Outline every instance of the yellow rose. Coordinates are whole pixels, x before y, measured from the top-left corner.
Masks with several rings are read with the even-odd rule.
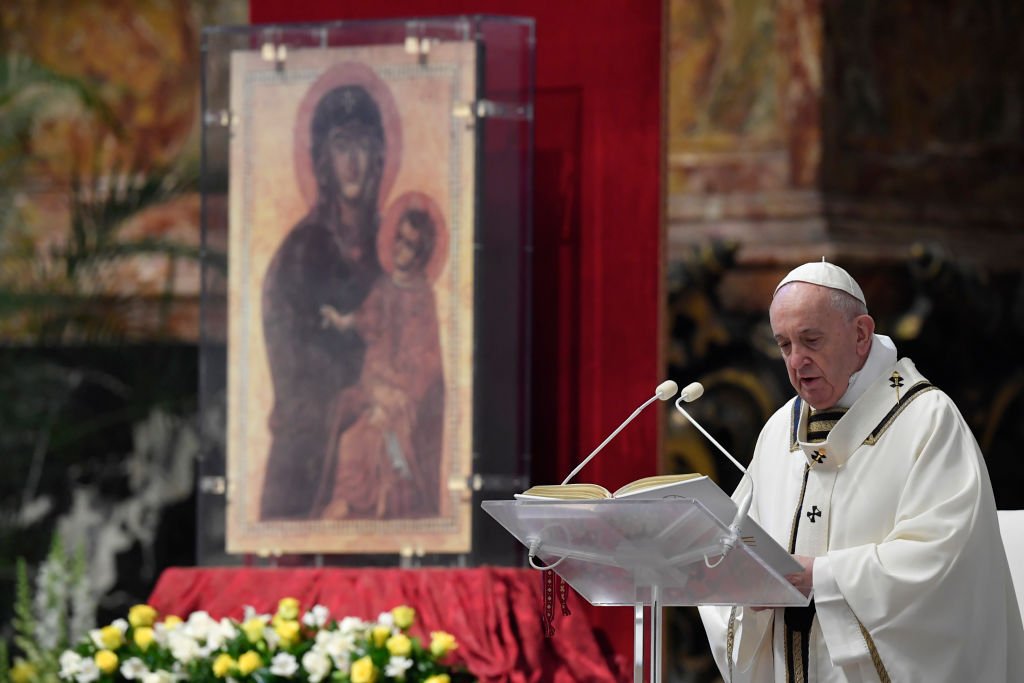
[[[184,622],[181,618],[175,615],[169,615],[164,618],[163,624],[168,630],[172,630],[180,626]]]
[[[450,678],[448,674],[437,674],[427,678],[423,683],[450,683]]]
[[[35,679],[37,675],[37,670],[32,664],[19,658],[10,670],[10,678],[12,683],[29,683]]]
[[[402,605],[394,608],[391,612],[395,624],[399,629],[406,630],[413,624],[415,617],[415,610],[408,606]]]
[[[430,652],[437,657],[441,657],[458,647],[456,641],[452,634],[442,631],[432,631],[431,635]]]
[[[280,600],[278,605],[277,616],[278,616],[285,620],[295,620],[298,618],[299,610],[299,601],[295,598],[287,597]]]
[[[391,635],[391,628],[383,625],[375,625],[370,634],[372,643],[376,647],[382,647]]]
[[[412,643],[409,637],[403,634],[397,634],[390,637],[386,642],[387,649],[391,655],[396,656],[405,657],[410,654],[412,647]]]
[[[212,670],[215,676],[219,678],[225,678],[235,666],[235,660],[229,655],[225,653],[221,653],[214,661],[212,666]]]
[[[256,644],[260,642],[263,638],[265,622],[262,618],[254,617],[246,621],[241,625],[241,629],[250,643]]]
[[[148,627],[139,627],[134,630],[133,637],[134,642],[141,650],[146,651],[153,642],[154,638],[154,633],[152,628]]]
[[[263,665],[263,660],[259,653],[250,650],[241,655],[238,660],[237,665],[240,674],[244,676],[248,675]]]
[[[119,659],[116,654],[109,650],[99,650],[94,657],[94,662],[101,671],[108,674],[114,672],[117,668]]]
[[[156,622],[157,613],[154,608],[146,604],[139,604],[130,608],[128,616],[128,620],[131,625],[136,628],[143,627],[150,627]]]
[[[280,638],[283,645],[290,646],[297,644],[300,638],[300,624],[296,621],[279,621],[276,625],[274,630]]]
[[[109,625],[100,629],[100,639],[104,647],[109,650],[114,650],[121,646],[124,642],[124,636],[120,629],[113,625]]]
[[[350,677],[351,683],[374,683],[377,678],[377,670],[369,656],[365,656],[353,662],[350,671]]]

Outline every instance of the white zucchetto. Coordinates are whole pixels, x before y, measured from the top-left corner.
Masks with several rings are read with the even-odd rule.
[[[793,282],[805,282],[839,290],[848,293],[866,306],[866,301],[862,289],[854,279],[843,268],[824,261],[820,262],[812,262],[801,265],[789,272],[781,281],[774,290],[773,297],[783,285]]]

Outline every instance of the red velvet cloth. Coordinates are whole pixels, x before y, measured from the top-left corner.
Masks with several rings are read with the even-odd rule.
[[[247,604],[266,614],[274,612],[281,597],[296,597],[305,610],[317,603],[327,606],[336,620],[350,615],[369,620],[398,605],[410,605],[418,614],[411,632],[429,642],[429,631],[442,630],[452,633],[459,644],[452,661],[464,663],[483,683],[602,683],[625,679],[617,664],[606,661],[584,612],[577,610],[565,617],[556,609],[554,637],[546,639],[543,633],[543,606],[540,573],[532,570],[499,568],[402,570],[392,569],[288,568],[170,568],[161,575],[148,602],[162,614],[186,615],[201,608],[216,618],[228,616],[239,620]],[[570,610],[581,604],[583,599],[570,595]]]

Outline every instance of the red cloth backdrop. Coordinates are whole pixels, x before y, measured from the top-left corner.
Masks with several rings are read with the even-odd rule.
[[[474,14],[532,16],[536,21],[536,71],[534,261],[534,318],[532,388],[532,480],[539,483],[558,482],[640,403],[652,395],[664,372],[662,349],[661,167],[662,37],[663,0],[464,0],[250,0],[250,17],[253,24]],[[581,473],[578,479],[599,483],[611,489],[657,471],[659,442],[655,407],[651,407]],[[632,611],[627,608],[592,609],[590,620],[605,630],[619,654],[632,657]]]
[[[148,602],[163,615],[174,614],[183,617],[201,608],[215,618],[230,617],[241,620],[244,606],[250,605],[262,613],[273,613],[282,597],[296,597],[304,610],[318,603],[328,607],[336,620],[349,615],[372,621],[382,612],[402,604],[412,606],[418,614],[411,633],[428,643],[431,630],[450,631],[459,643],[452,660],[463,663],[484,683],[612,683],[623,678],[600,650],[585,614],[573,611],[581,599],[570,596],[570,616],[562,616],[556,603],[555,636],[546,639],[542,630],[542,596],[539,571],[501,568],[401,570],[397,569],[325,569],[171,568],[162,574]]]

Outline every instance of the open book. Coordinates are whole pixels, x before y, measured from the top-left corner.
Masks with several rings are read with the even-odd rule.
[[[675,489],[678,483],[706,477],[695,473],[685,474],[659,475],[643,478],[629,483],[618,489],[613,493],[604,487],[596,484],[584,483],[575,483],[555,485],[537,485],[515,496],[518,499],[544,499],[577,500],[619,498],[647,494],[639,497],[654,498],[675,495],[675,490],[668,491],[667,488]]]
[[[614,499],[649,499],[686,498],[698,501],[723,524],[728,525],[732,523],[737,513],[737,505],[715,482],[705,475],[691,473],[653,476],[640,479],[625,485],[612,493],[602,486],[591,484],[538,485],[514,496],[517,500],[525,502],[545,502]],[[784,548],[776,542],[753,520],[748,517],[743,521],[740,531],[740,537],[747,546],[757,550],[766,561],[782,574],[798,572],[801,567]]]

